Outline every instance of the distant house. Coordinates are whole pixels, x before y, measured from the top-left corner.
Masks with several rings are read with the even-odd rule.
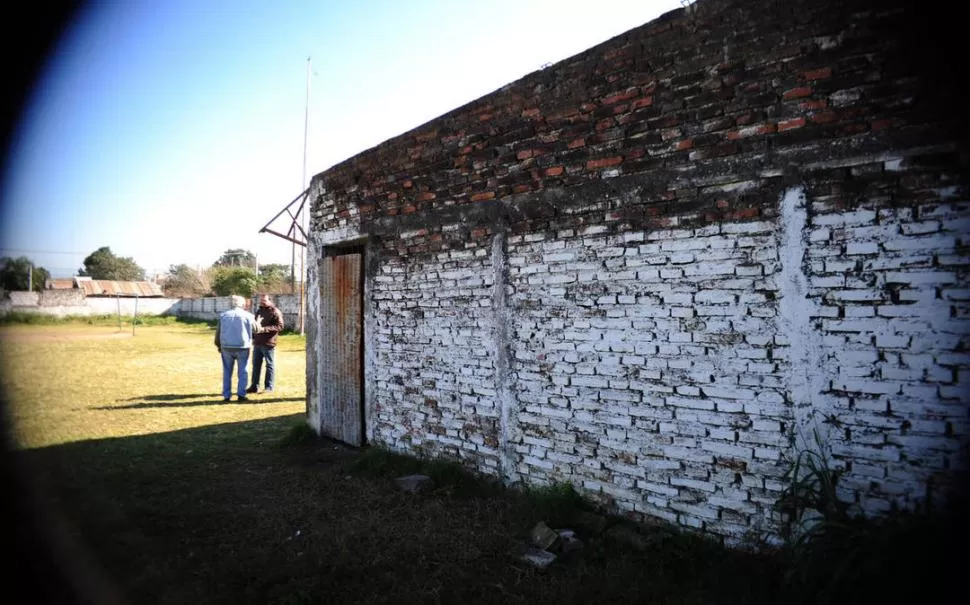
[[[163,297],[164,295],[160,285],[149,281],[130,281],[94,280],[88,277],[77,277],[57,279],[48,279],[45,284],[45,288],[58,290],[65,289],[81,289],[86,297]]]

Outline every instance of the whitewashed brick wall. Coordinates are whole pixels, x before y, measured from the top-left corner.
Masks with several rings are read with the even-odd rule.
[[[729,536],[749,527],[753,516],[770,518],[783,471],[782,454],[788,448],[791,414],[786,399],[774,319],[779,267],[775,222],[751,222],[609,235],[602,226],[509,238],[509,287],[514,328],[511,340],[518,410],[514,449],[518,453],[517,478],[527,481],[570,481],[621,511],[633,511]]]
[[[489,239],[477,244],[470,242],[439,252],[412,256],[386,255],[373,279],[375,377],[367,382],[375,389],[374,438],[399,451],[416,451],[459,459],[477,470],[495,474],[499,466],[498,438],[500,410],[496,400],[496,386],[493,331],[495,319],[492,303],[494,276]],[[409,245],[422,245],[429,236],[423,231],[401,233],[401,240]]]

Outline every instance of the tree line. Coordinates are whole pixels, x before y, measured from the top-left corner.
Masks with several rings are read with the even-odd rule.
[[[258,264],[256,256],[250,251],[242,249],[228,249],[213,264],[205,268],[193,268],[186,264],[171,265],[166,275],[159,280],[166,296],[177,297],[225,296],[235,294],[249,297],[257,292],[276,293],[289,293],[293,286],[288,265],[276,263]],[[98,280],[129,281],[145,281],[145,270],[136,263],[132,257],[121,257],[114,254],[108,246],[104,246],[87,255],[76,275]],[[43,290],[50,274],[44,267],[36,266],[27,256],[15,257],[0,257],[0,289],[7,291]]]

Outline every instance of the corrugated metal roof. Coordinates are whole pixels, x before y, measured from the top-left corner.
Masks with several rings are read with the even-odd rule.
[[[49,279],[45,284],[48,289],[71,289],[78,288],[83,290],[86,296],[159,297],[165,296],[159,284],[147,281],[133,281],[94,280],[84,277],[67,278]]]
[[[133,282],[125,281],[97,280],[83,281],[77,282],[79,287],[83,289],[86,296],[159,297],[163,296],[163,292],[158,284],[146,281]]]
[[[65,279],[51,279],[47,280],[46,287],[49,289],[73,289],[75,286],[75,282],[73,278],[67,278]]]

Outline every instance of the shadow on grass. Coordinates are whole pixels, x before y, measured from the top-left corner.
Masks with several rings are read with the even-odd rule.
[[[536,499],[498,488],[478,489],[452,464],[430,461],[418,465],[394,456],[372,454],[356,465],[361,451],[314,436],[306,430],[303,412],[268,419],[123,438],[93,440],[18,452],[42,498],[26,509],[63,520],[39,519],[27,539],[47,541],[63,570],[74,561],[98,561],[105,579],[123,591],[131,603],[399,603],[403,594],[413,603],[551,603],[612,602],[751,603],[772,602],[770,569],[719,549],[686,548],[674,559],[658,548],[643,554],[591,538],[581,556],[540,571],[517,559],[531,528],[549,513],[536,508]],[[420,468],[433,475],[437,488],[412,495],[396,488],[394,476]]]
[[[176,394],[154,395],[150,395],[146,396],[129,398],[127,401],[173,401],[183,399],[192,399],[212,396],[211,391],[210,393],[188,394]]]
[[[165,399],[169,396],[159,396],[129,399],[129,401],[147,400],[124,405],[106,406],[93,406],[87,409],[100,410],[109,410],[148,409],[169,409],[183,407],[192,407],[235,404],[242,405],[277,403],[305,401],[305,397],[273,398],[257,398],[251,395],[243,403],[234,399],[229,402],[224,402],[221,395],[214,395],[210,394],[172,396],[172,399]],[[194,398],[205,397],[215,397],[212,400],[170,403],[166,402],[190,397]],[[159,401],[148,401],[154,399]]]
[[[294,604],[299,603],[527,603],[531,604],[610,603],[751,604],[789,602],[778,590],[780,569],[777,560],[729,551],[701,537],[631,528],[618,535],[611,531],[620,521],[590,534],[575,526],[586,547],[541,571],[517,559],[527,535],[538,520],[562,528],[578,504],[573,493],[557,489],[521,495],[499,488],[475,489],[467,475],[449,462],[416,460],[377,450],[358,450],[316,437],[307,429],[303,412],[267,419],[122,438],[84,441],[14,453],[37,489],[38,499],[23,508],[33,516],[34,524],[22,524],[23,544],[46,544],[58,569],[97,578],[124,593],[130,603]],[[395,488],[396,476],[421,471],[434,477],[436,488],[415,495]],[[104,574],[74,567],[80,562],[97,561]],[[23,496],[29,490],[13,489],[4,493]]]

